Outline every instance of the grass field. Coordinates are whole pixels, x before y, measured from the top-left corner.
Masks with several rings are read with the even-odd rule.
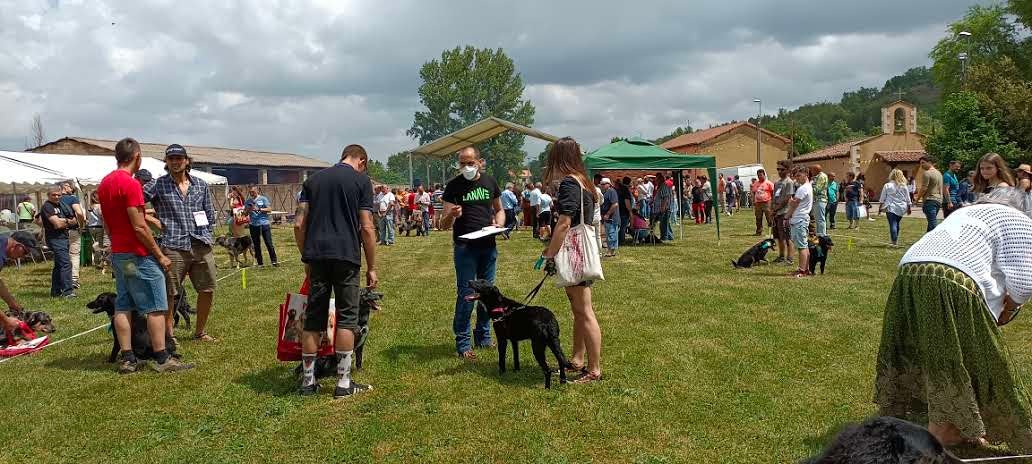
[[[300,282],[302,273],[288,228],[275,231],[282,267],[248,270],[246,291],[237,273],[220,282],[209,332],[220,339],[218,345],[184,341],[185,358],[199,365],[193,372],[162,376],[151,372],[119,377],[105,361],[111,337],[104,329],[0,365],[0,408],[7,413],[0,434],[0,462],[298,462],[505,462],[758,463],[793,462],[816,451],[843,422],[860,420],[876,411],[870,399],[884,304],[903,250],[887,248],[886,221],[865,222],[863,232],[837,230],[827,275],[801,280],[785,277],[790,268],[774,265],[734,272],[728,262],[752,244],[751,215],[741,214],[724,222],[724,238],[717,244],[712,226],[685,226],[685,239],[668,246],[623,248],[618,258],[604,262],[608,280],[595,286],[595,305],[603,332],[604,381],[587,386],[559,385],[547,392],[527,346],[522,371],[498,377],[495,350],[481,351],[475,364],[455,358],[451,323],[455,295],[449,233],[436,233],[428,239],[399,237],[398,246],[378,249],[385,310],[374,315],[365,369],[355,378],[375,385],[375,392],[335,403],[325,387],[317,398],[298,398],[291,365],[275,361],[277,306]],[[3,277],[27,308],[50,311],[58,327],[56,341],[106,322],[83,307],[99,292],[112,290],[111,279],[85,268],[79,299],[69,301],[48,299],[50,267],[5,268]],[[497,283],[510,296],[522,297],[538,280],[532,266],[542,247],[522,232],[511,242],[501,242]],[[1006,328],[1006,336],[1020,372],[1030,371],[1029,322],[1020,319]],[[537,300],[558,314],[568,354],[571,315],[563,293],[549,285]],[[913,243],[924,229],[924,220],[906,219],[901,242]],[[220,250],[217,261],[223,266],[229,258]]]

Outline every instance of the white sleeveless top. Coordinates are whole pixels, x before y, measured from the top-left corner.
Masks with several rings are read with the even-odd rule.
[[[954,212],[934,230],[928,233],[908,250],[899,264],[926,262],[941,263],[958,269],[973,279],[978,285],[990,311],[997,320],[1002,312],[1004,296],[1008,295],[1015,303],[1022,304],[1032,298],[1032,220],[1017,210],[1006,206],[989,204],[967,206]]]

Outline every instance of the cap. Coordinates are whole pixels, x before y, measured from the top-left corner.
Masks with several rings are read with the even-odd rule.
[[[603,177],[599,184],[611,184],[611,180],[608,178]]]
[[[140,181],[145,183],[153,180],[153,175],[149,170],[145,169],[139,169],[134,175],[135,178]]]
[[[1032,175],[1032,167],[1028,164],[1020,164],[1016,169],[1016,171],[1023,172],[1026,174]]]
[[[171,156],[180,156],[187,157],[188,155],[186,149],[182,146],[178,144],[171,144],[166,148],[165,153],[165,157],[166,159]]]
[[[30,250],[38,249],[39,245],[37,239],[31,234],[25,231],[15,231],[10,234],[9,238],[14,240],[25,247]]]

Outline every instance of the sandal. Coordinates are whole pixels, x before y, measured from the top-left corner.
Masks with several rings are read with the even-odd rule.
[[[568,365],[564,368],[567,373],[576,373],[583,374],[587,373],[587,369],[586,365],[577,365],[572,363],[568,363]]]
[[[602,380],[602,374],[594,374],[589,372],[585,372],[580,376],[569,383],[576,384],[585,384]]]
[[[203,331],[202,333],[198,334],[194,334],[192,339],[196,341],[200,341],[212,343],[216,343],[218,340]]]
[[[472,351],[467,351],[462,353],[458,353],[458,357],[468,361],[471,361],[476,360],[476,354],[471,350]]]

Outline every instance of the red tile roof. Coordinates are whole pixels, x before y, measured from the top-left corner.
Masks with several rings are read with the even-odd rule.
[[[749,122],[736,122],[719,126],[682,135],[661,144],[662,147],[671,150],[682,147],[700,145],[715,138],[726,134],[743,126],[755,130],[756,126]],[[769,137],[777,139],[787,144],[791,142],[789,139],[766,129],[762,129],[762,132]]]
[[[922,156],[928,154],[923,150],[898,150],[896,151],[876,151],[874,155],[889,163],[911,163],[918,162]]]
[[[866,137],[836,144],[825,147],[821,149],[792,158],[792,162],[802,162],[829,159],[846,156],[850,153],[851,148],[855,145],[865,142],[871,139],[879,137],[880,135]]]

